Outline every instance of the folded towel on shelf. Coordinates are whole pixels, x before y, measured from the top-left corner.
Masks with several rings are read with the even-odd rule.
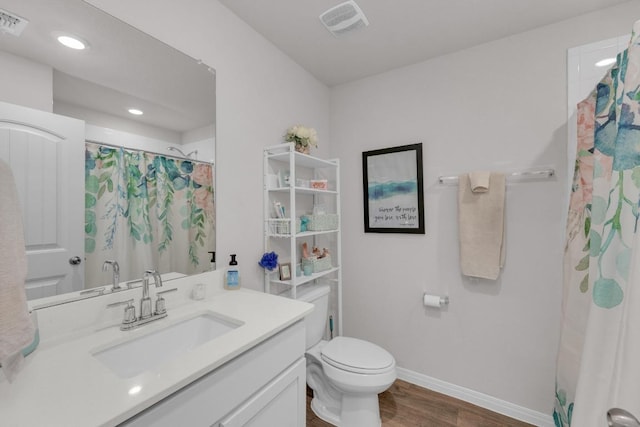
[[[11,170],[7,164],[0,159],[0,217],[0,277],[0,363],[3,373],[10,382],[14,379],[23,361],[23,350],[34,342],[35,332],[35,327],[30,318],[26,301],[25,282],[27,274],[27,265],[22,220],[16,186]]]
[[[489,191],[490,179],[491,172],[485,171],[480,171],[478,172],[471,172],[468,174],[470,183],[471,191],[475,193],[483,193]]]
[[[504,174],[490,173],[486,192],[473,192],[469,174],[459,175],[458,204],[458,216],[460,251],[460,262],[462,273],[467,276],[496,280],[504,264],[505,252],[505,234],[504,230],[505,194],[506,179]]]

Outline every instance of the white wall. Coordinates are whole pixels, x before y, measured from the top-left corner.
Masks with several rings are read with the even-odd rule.
[[[299,123],[317,128],[320,138],[320,147],[316,153],[325,157],[329,152],[329,90],[218,2],[210,0],[183,0],[177,8],[175,0],[88,0],[93,4],[155,37],[216,69],[217,102],[216,141],[217,264],[219,268],[228,264],[229,254],[237,252],[242,274],[242,285],[262,291],[262,270],[257,264],[263,252],[262,195],[262,147],[280,143],[287,127]]]
[[[182,145],[182,151],[188,154],[193,151],[197,151],[196,157],[191,156],[197,160],[214,163],[215,166],[215,138],[207,138],[202,140],[185,144]]]
[[[171,156],[180,156],[179,154],[168,150],[169,146],[179,146],[179,144],[174,142],[163,139],[157,139],[139,134],[140,133],[133,133],[122,130],[99,126],[94,124],[86,124],[85,129],[85,139],[89,141],[124,147],[131,149],[147,151],[155,153],[164,154]]]
[[[149,125],[113,115],[68,103],[60,102],[55,102],[53,108],[55,114],[63,115],[76,118],[84,121],[88,124],[110,129],[117,129],[124,132],[139,135],[151,139],[157,139],[169,142],[179,146],[181,143],[182,135],[178,132]]]
[[[494,397],[548,415],[553,409],[555,361],[560,319],[561,279],[564,225],[562,221],[566,180],[567,89],[566,76],[567,48],[628,33],[635,19],[640,19],[640,2],[636,1],[344,85],[331,88],[332,156],[341,158],[343,194],[343,261],[345,334],[371,340],[390,350],[403,368]],[[456,187],[437,185],[437,177],[477,170],[516,171],[539,166],[556,166],[558,175],[552,180],[507,185],[507,264],[498,282],[472,280],[461,276],[458,264]],[[423,142],[424,162],[426,236],[363,233],[361,153],[366,150]],[[440,311],[421,307],[422,292],[450,295],[450,307]]]
[[[14,55],[4,52],[0,52],[0,91],[3,101],[49,112],[52,112],[53,104],[53,94],[52,89],[53,69],[49,66],[39,63]]]
[[[197,149],[197,155],[194,159],[213,163],[215,159],[215,140],[213,136],[215,129],[213,125],[206,126],[183,133],[157,127],[119,117],[71,104],[60,102],[55,102],[53,108],[54,113],[84,120],[93,131],[87,133],[86,139],[96,142],[101,142],[112,144],[164,154],[171,156],[182,156],[167,149],[172,146],[179,147],[185,154]],[[136,141],[137,136],[141,141]],[[100,129],[99,133],[94,131]]]
[[[200,160],[215,163],[215,125],[209,125],[200,128],[185,132],[182,135],[183,152],[187,153],[197,149],[197,159]]]

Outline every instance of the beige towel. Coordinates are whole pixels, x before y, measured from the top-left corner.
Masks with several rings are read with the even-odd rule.
[[[489,191],[490,177],[491,173],[486,171],[479,172],[473,172],[469,173],[469,179],[470,183],[471,191],[475,193],[484,193]]]
[[[27,266],[23,228],[18,196],[13,176],[10,167],[0,159],[0,332],[0,362],[3,372],[9,381],[12,381],[21,366],[23,358],[21,350],[33,342],[35,332],[35,328],[30,319],[26,300],[25,283],[27,272]]]
[[[465,174],[459,176],[458,207],[460,254],[460,262],[462,273],[467,276],[496,280],[504,263],[504,242],[505,176],[498,173],[490,173],[489,182],[486,192],[472,192],[469,176]]]

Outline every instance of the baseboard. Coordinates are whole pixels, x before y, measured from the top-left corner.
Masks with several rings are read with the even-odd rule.
[[[500,414],[525,422],[532,424],[538,427],[554,427],[555,425],[551,415],[538,412],[503,400],[469,389],[449,383],[403,368],[397,368],[398,378],[413,384],[459,399]]]

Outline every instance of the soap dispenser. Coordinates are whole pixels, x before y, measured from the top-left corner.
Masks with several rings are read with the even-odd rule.
[[[239,264],[236,260],[236,254],[231,254],[231,259],[229,265],[225,274],[224,288],[230,290],[240,289],[240,281],[239,270],[237,266]]]
[[[210,270],[212,271],[216,270],[216,252],[214,251],[210,251],[207,253],[211,254],[210,266]]]

